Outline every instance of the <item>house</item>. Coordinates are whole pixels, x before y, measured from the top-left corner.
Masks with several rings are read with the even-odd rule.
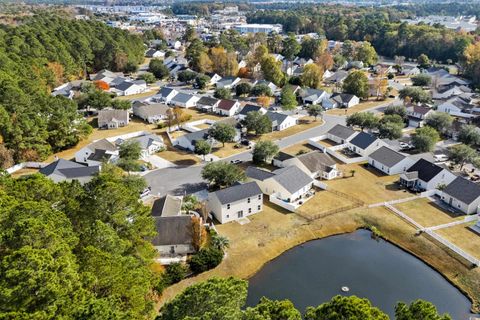
[[[362,131],[360,132],[348,142],[347,147],[350,150],[363,157],[366,157],[382,146],[386,146],[386,143],[379,139],[375,136],[371,134]]]
[[[168,217],[177,216],[181,215],[181,211],[183,198],[178,196],[175,196],[167,194],[167,195],[155,200],[153,204],[151,212],[152,216],[157,217]]]
[[[230,117],[236,114],[236,113],[240,107],[240,103],[238,101],[225,99],[221,99],[216,109],[216,111],[218,114]]]
[[[165,87],[166,86],[162,87],[156,96],[156,98],[168,104],[169,104],[172,98],[176,96],[179,92],[173,88]]]
[[[236,77],[224,77],[216,83],[216,88],[223,88],[230,89],[234,89],[236,86],[241,80],[240,78]]]
[[[188,108],[195,107],[197,103],[200,98],[194,95],[189,94],[181,92],[177,94],[170,100],[169,104],[172,104],[179,107]]]
[[[414,164],[414,160],[386,146],[382,146],[368,156],[369,165],[384,173],[388,175],[392,175],[399,174],[404,172]]]
[[[220,100],[212,97],[206,96],[202,96],[197,102],[197,103],[196,107],[201,110],[207,112],[215,112],[220,102]]]
[[[318,151],[314,151],[299,155],[294,156],[281,152],[274,158],[273,163],[276,166],[281,167],[296,166],[314,179],[319,178],[330,180],[335,178],[340,175],[336,163],[328,154]]]
[[[463,86],[454,86],[450,87],[448,86],[439,89],[433,92],[432,97],[433,99],[438,100],[448,99],[452,97],[461,95],[465,93],[471,93],[471,89],[467,87]]]
[[[205,140],[209,141],[212,146],[215,142],[216,141],[214,139],[209,137],[209,129],[205,129],[197,131],[188,133],[179,137],[173,141],[172,142],[173,145],[182,149],[187,150],[194,152],[195,150],[195,145],[196,141],[201,140]]]
[[[75,161],[79,163],[84,163],[90,166],[100,165],[102,161],[110,161],[118,158],[118,149],[116,145],[106,139],[100,139],[84,147],[75,153]]]
[[[349,127],[338,124],[337,124],[327,132],[327,139],[328,139],[338,144],[344,144],[348,142],[359,133],[350,127]]]
[[[246,175],[249,180],[257,182],[258,185],[263,193],[280,200],[290,203],[296,202],[307,194],[308,194],[312,187],[314,182],[312,178],[299,168],[295,166],[291,166],[283,168],[271,172],[254,167],[248,167],[246,171]]]
[[[406,108],[407,115],[408,119],[408,126],[411,127],[422,127],[424,124],[426,117],[430,114],[435,112],[435,111],[431,109],[424,105],[425,106],[415,105],[411,105]]]
[[[222,224],[240,219],[257,213],[263,211],[263,195],[261,190],[256,182],[249,182],[242,184],[236,184],[228,188],[211,193],[208,196],[208,209],[218,221]]]
[[[136,104],[134,103],[132,107],[134,115],[139,118],[151,124],[153,123],[157,123],[167,118],[168,114],[168,110],[170,110],[170,107],[166,105],[161,103],[147,104]]]
[[[329,77],[328,77],[324,79],[326,83],[338,85],[341,85],[348,75],[348,71],[342,70],[338,70]]]
[[[53,96],[62,96],[68,99],[73,99],[74,95],[73,85],[70,83],[65,83],[58,87],[54,88],[51,94]]]
[[[209,85],[216,85],[222,78],[221,76],[216,73],[206,73],[207,76],[210,77]]]
[[[127,110],[104,109],[98,111],[98,128],[105,129],[116,129],[120,127],[123,127],[129,124],[129,114]]]
[[[328,94],[326,91],[317,89],[306,88],[305,90],[304,88],[300,94],[304,104],[308,104],[312,105],[317,104],[321,104],[324,99],[328,98]]]
[[[344,108],[349,108],[359,104],[360,103],[360,99],[356,96],[351,94],[341,93],[335,93],[329,98],[334,101],[338,104],[339,107]]]
[[[119,77],[121,77],[123,80],[123,73],[115,73],[105,69],[103,69],[96,74],[90,75],[90,80],[93,81],[101,81],[106,83],[110,85],[111,82],[115,79]]]
[[[126,96],[130,95],[139,94],[145,92],[147,88],[147,83],[143,80],[136,80],[134,81],[123,81],[111,88],[110,91],[114,93],[118,96]]]
[[[260,106],[255,105],[251,104],[246,104],[237,115],[238,120],[244,120],[249,112],[259,112],[263,114],[264,114],[268,111],[266,109]]]
[[[149,48],[145,53],[145,57],[150,58],[164,58],[166,53],[165,52],[165,51],[158,50],[153,48]]]
[[[475,118],[476,116],[473,112],[477,107],[461,98],[461,96],[456,96],[444,102],[440,103],[437,107],[437,112],[442,112],[447,113],[453,116],[463,118]]]
[[[459,210],[466,214],[473,214],[478,213],[479,209],[480,201],[480,185],[473,182],[462,177],[458,177],[449,184],[443,190],[441,195],[441,199],[446,203],[447,203],[454,208]]]
[[[455,175],[445,168],[421,158],[415,163],[404,173],[400,177],[400,184],[405,187],[415,190],[432,190],[441,186],[445,186],[452,182],[456,177]]]
[[[297,118],[292,117],[282,113],[278,112],[267,111],[265,114],[270,120],[272,123],[272,131],[281,131],[293,126],[297,124]]]
[[[194,223],[191,215],[180,215],[178,216],[173,216],[161,217],[155,216],[154,219],[155,227],[157,234],[152,240],[153,245],[160,255],[162,257],[167,257],[182,256],[196,252],[194,245]]]
[[[182,44],[179,40],[168,40],[167,43],[169,47],[175,50],[179,50],[181,48]]]
[[[165,147],[163,140],[161,137],[155,134],[146,134],[140,136],[129,139],[128,141],[134,141],[138,143],[141,149],[141,158],[145,159],[146,158],[151,155],[160,151]]]
[[[72,161],[61,159],[56,160],[45,167],[40,169],[39,172],[55,182],[70,181],[76,180],[83,184],[88,182],[93,179],[94,176],[100,172],[100,166],[87,166]]]
[[[266,86],[273,92],[275,92],[278,88],[274,83],[269,81],[263,80],[258,80],[253,83],[253,86],[261,85],[265,85]]]
[[[401,71],[402,69],[401,74],[407,76],[412,77],[420,74],[421,72],[420,68],[416,67],[418,66],[403,65]]]

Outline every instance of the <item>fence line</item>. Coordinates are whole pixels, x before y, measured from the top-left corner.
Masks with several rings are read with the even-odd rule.
[[[401,211],[394,207],[388,203],[385,203],[385,207],[410,223],[417,228],[417,229],[422,230],[425,228],[407,215]]]
[[[426,230],[425,232],[436,240],[444,245],[465,259],[469,261],[475,266],[480,266],[480,260],[474,257],[460,248],[455,245],[431,230]]]
[[[463,224],[470,222],[471,222],[477,219],[477,216],[475,215],[471,216],[468,216],[461,220],[456,221],[448,223],[435,226],[426,228],[425,227],[424,231],[430,230],[431,231],[437,230]]]

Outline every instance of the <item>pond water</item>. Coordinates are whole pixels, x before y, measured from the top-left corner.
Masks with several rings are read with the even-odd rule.
[[[359,230],[353,233],[335,236],[309,242],[291,249],[267,264],[249,280],[248,306],[255,305],[263,295],[271,299],[290,299],[302,313],[307,306],[316,306],[329,300],[337,294],[358,296],[367,298],[376,306],[392,317],[394,313],[394,307],[398,301],[410,302],[416,299],[422,299],[433,302],[441,313],[447,312],[456,320],[469,319],[471,303],[465,296],[438,273],[420,260],[388,242],[372,240],[370,231]],[[350,290],[347,294],[340,290],[344,286],[348,286]]]

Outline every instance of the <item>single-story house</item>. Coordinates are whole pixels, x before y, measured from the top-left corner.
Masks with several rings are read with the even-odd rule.
[[[55,182],[70,181],[76,180],[83,184],[88,182],[93,179],[94,176],[100,172],[100,166],[87,166],[82,164],[67,160],[59,159],[51,163],[45,167],[40,169],[39,172]]]
[[[220,100],[212,97],[206,96],[202,96],[197,102],[197,103],[196,107],[201,110],[209,112],[215,112],[220,102]]]
[[[170,104],[181,107],[186,108],[188,108],[195,107],[197,103],[200,98],[194,95],[189,94],[180,92],[171,99],[169,103]]]
[[[457,177],[447,169],[421,158],[415,163],[404,173],[400,177],[400,184],[405,187],[416,190],[432,190],[442,186],[447,186]]]
[[[274,158],[273,163],[276,166],[281,167],[296,166],[306,173],[312,178],[320,178],[328,180],[336,178],[339,174],[337,167],[337,163],[327,154],[319,151],[314,151],[299,155],[294,156],[281,152]]]
[[[388,175],[392,175],[399,174],[404,172],[413,165],[414,161],[413,159],[398,152],[386,146],[382,146],[368,156],[368,161],[371,166]]]
[[[143,80],[137,80],[133,81],[124,81],[120,83],[114,87],[109,90],[114,93],[118,96],[126,96],[130,95],[139,94],[145,92],[147,88],[147,83]]]
[[[106,139],[100,139],[84,147],[75,153],[75,161],[79,163],[83,163],[87,164],[91,166],[99,165],[102,161],[107,161],[112,160],[118,157],[118,149],[116,145]]]
[[[343,82],[347,77],[349,73],[347,72],[349,71],[342,70],[338,70],[330,76],[324,79],[326,83],[334,84],[339,85],[343,83]]]
[[[216,83],[216,87],[218,88],[222,88],[231,89],[235,88],[237,84],[241,81],[241,79],[237,77],[224,77]]]
[[[240,103],[239,102],[235,100],[221,99],[216,109],[216,111],[218,114],[231,117],[231,116],[235,115],[240,107]]]
[[[341,93],[335,93],[329,98],[332,100],[338,103],[338,106],[342,108],[349,108],[359,104],[360,103],[360,99],[356,96],[351,94]]]
[[[179,40],[168,40],[167,43],[169,47],[173,49],[178,50],[181,48],[182,44]]]
[[[331,140],[337,143],[338,144],[344,144],[348,142],[359,133],[350,127],[345,126],[338,124],[337,124],[327,132],[327,139]]]
[[[251,104],[246,104],[237,115],[237,118],[240,120],[244,120],[249,112],[259,112],[263,114],[264,114],[268,111],[266,109],[260,106]]]
[[[209,85],[216,85],[222,78],[221,76],[216,73],[206,73],[207,76],[210,77]]]
[[[240,219],[262,211],[263,209],[263,195],[261,190],[256,182],[249,182],[242,184],[236,184],[232,186],[209,194],[208,197],[208,209],[221,224]]]
[[[456,96],[444,102],[440,103],[437,107],[437,112],[444,112],[456,117],[467,118],[474,118],[478,115],[472,114],[472,111],[478,107],[463,100],[460,96]]]
[[[152,240],[152,244],[162,257],[180,256],[190,254],[195,252],[194,241],[194,223],[191,215],[180,215],[179,216],[157,217],[159,216],[154,217],[155,223],[155,227],[157,234]]]
[[[328,94],[326,91],[317,89],[307,88],[306,89],[302,89],[300,96],[301,97],[304,104],[308,104],[312,105],[317,104],[321,104],[323,100],[328,98]]]
[[[176,89],[167,87],[163,86],[165,87],[162,87],[156,96],[159,100],[164,102],[168,104],[171,100],[174,97],[179,93]]]
[[[132,106],[133,114],[139,118],[149,123],[156,123],[163,120],[167,118],[169,108],[171,107],[161,103],[155,103],[153,104],[137,104]]]
[[[209,137],[209,129],[204,129],[197,131],[188,133],[177,138],[173,141],[172,142],[174,146],[193,152],[195,151],[195,142],[199,140],[205,140],[209,141],[212,146],[215,142],[216,141],[214,139]]]
[[[347,147],[350,150],[361,156],[366,157],[382,146],[388,145],[383,141],[379,139],[375,136],[369,133],[364,132],[360,132],[348,142]]]
[[[155,134],[148,134],[136,137],[135,137],[128,140],[129,141],[134,141],[138,142],[141,148],[141,158],[147,158],[148,156],[160,151],[161,150],[165,147],[163,140],[161,137]]]
[[[267,111],[265,114],[271,120],[272,124],[272,131],[281,131],[293,126],[297,124],[297,118],[292,117],[282,113],[278,112]]]
[[[104,129],[115,129],[129,125],[129,114],[127,110],[104,109],[98,111],[98,127]]]
[[[458,177],[450,183],[442,192],[441,199],[446,203],[447,203],[454,208],[459,210],[466,214],[473,214],[478,213],[479,209],[480,201],[480,185],[473,182],[462,177]]]
[[[424,124],[426,117],[430,114],[436,112],[433,110],[426,106],[414,105],[412,105],[406,108],[408,120],[408,126],[411,127],[422,127]]]
[[[145,56],[148,58],[164,58],[166,53],[164,52],[166,51],[158,50],[153,48],[149,48],[145,53]]]

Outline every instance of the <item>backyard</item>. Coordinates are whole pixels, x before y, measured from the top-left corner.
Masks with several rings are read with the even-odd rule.
[[[468,226],[474,224],[473,222],[469,224],[464,224],[442,229],[436,231],[436,233],[450,241],[454,244],[472,255],[480,260],[480,235],[469,229]]]
[[[390,98],[382,101],[379,101],[374,98],[369,98],[372,100],[364,101],[357,105],[347,109],[337,108],[326,111],[327,114],[331,115],[346,116],[350,115],[354,113],[365,111],[382,105],[387,105],[394,100]]]

